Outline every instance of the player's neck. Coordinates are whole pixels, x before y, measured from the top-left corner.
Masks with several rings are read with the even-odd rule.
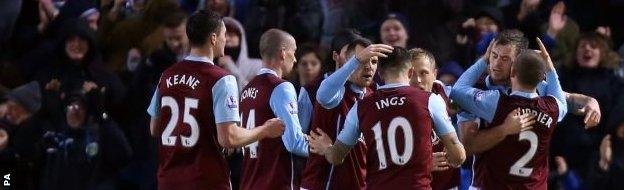
[[[214,58],[214,54],[211,48],[205,47],[191,47],[191,49],[189,55],[193,56],[206,57],[211,60],[215,59]]]
[[[512,85],[512,92],[518,91],[528,93],[536,93],[536,89],[534,86],[533,88],[527,87],[523,85],[517,84],[519,85]]]
[[[411,80],[407,77],[401,76],[391,76],[393,77],[384,78],[384,83],[387,84],[404,83],[409,83],[410,81]]]
[[[271,63],[268,61],[263,61],[263,67],[269,69],[273,71],[277,74],[277,76],[281,78],[283,75],[282,69],[280,67],[278,63]]]

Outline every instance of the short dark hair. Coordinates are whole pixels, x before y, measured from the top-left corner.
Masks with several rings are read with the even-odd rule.
[[[408,69],[411,68],[411,57],[408,51],[404,48],[397,46],[393,46],[393,48],[392,53],[387,54],[387,57],[380,57],[379,60],[379,69],[381,70],[382,74],[391,73],[395,74]]]
[[[355,39],[362,38],[362,37],[357,30],[353,29],[345,29],[338,31],[334,36],[331,43],[331,48],[329,53],[332,54],[334,51],[340,53],[341,50],[344,46],[349,44],[355,40]]]
[[[202,46],[208,41],[209,34],[213,33],[217,33],[222,30],[221,24],[223,21],[222,17],[217,13],[212,11],[206,10],[202,10],[197,12],[190,16],[187,22],[186,27],[186,32],[191,46]]]
[[[516,61],[512,66],[514,69],[520,83],[529,87],[535,87],[543,80],[544,80],[546,68],[546,63],[543,58],[539,54],[535,52],[530,50],[526,50],[521,52]]]
[[[280,51],[283,47],[291,48],[288,39],[295,39],[290,34],[282,30],[273,28],[263,33],[260,39],[259,49],[261,57],[264,59],[268,58],[269,59],[274,58],[276,52]]]
[[[176,11],[170,14],[169,14],[164,18],[163,23],[162,25],[167,28],[176,28],[185,23],[186,22],[187,16],[185,12],[181,11]]]
[[[505,30],[501,32],[495,37],[496,45],[511,45],[515,47],[516,56],[517,55],[521,54],[520,53],[528,48],[529,41],[521,31],[516,29],[512,29],[508,30]]]
[[[348,44],[346,52],[347,55],[351,54],[355,50],[357,46],[367,47],[372,44],[372,40],[371,42],[369,39],[362,37],[354,39],[351,43]]]

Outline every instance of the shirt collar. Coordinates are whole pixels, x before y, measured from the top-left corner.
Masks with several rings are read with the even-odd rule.
[[[193,55],[189,55],[184,58],[186,60],[200,62],[202,62],[212,65],[214,65],[213,61],[208,58],[209,57],[203,56],[197,56]]]
[[[257,76],[258,75],[269,73],[272,74],[276,76],[278,76],[276,72],[270,69],[266,68],[262,68],[257,72]]]
[[[536,98],[540,96],[537,93],[533,92],[532,93],[519,91],[515,91],[510,94],[510,95],[514,95],[523,97],[528,98]]]
[[[379,90],[384,89],[393,88],[406,86],[410,86],[410,84],[408,83],[389,83],[391,84],[386,84],[378,87]]]
[[[502,85],[494,85],[489,75],[487,77],[486,75],[485,81],[486,87],[490,90],[497,90],[505,94],[509,94],[510,88],[506,86]]]

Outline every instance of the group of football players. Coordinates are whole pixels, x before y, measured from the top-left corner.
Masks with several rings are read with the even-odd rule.
[[[230,174],[223,149],[243,148],[241,189],[457,189],[460,181],[459,168],[468,156],[474,155],[471,189],[547,189],[549,143],[552,132],[568,111],[566,100],[571,95],[562,91],[555,69],[546,49],[538,38],[539,50],[527,49],[528,41],[521,32],[514,30],[503,31],[490,44],[485,54],[464,73],[452,87],[436,80],[436,63],[432,54],[420,48],[408,50],[400,47],[377,44],[352,32],[339,33],[334,38],[330,47],[336,70],[302,87],[298,95],[292,84],[282,78],[291,71],[295,62],[296,41],[293,36],[279,29],[268,30],[261,36],[259,48],[263,64],[255,77],[239,92],[235,77],[215,65],[213,60],[224,53],[226,29],[220,15],[209,11],[199,11],[187,20],[187,34],[191,47],[190,55],[164,72],[148,109],[151,118],[150,133],[160,140],[158,155],[159,164],[157,177],[159,189],[231,189]],[[461,131],[457,132],[450,118],[456,113]],[[588,122],[600,120],[599,115],[588,116]],[[298,166],[301,158],[305,158],[304,168]]]

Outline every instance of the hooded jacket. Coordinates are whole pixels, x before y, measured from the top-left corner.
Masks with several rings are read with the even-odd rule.
[[[238,73],[233,71],[237,71],[233,68],[229,68],[227,65],[225,69],[231,72],[236,76],[239,84],[239,90],[241,90],[251,79],[255,77],[258,71],[262,66],[262,60],[258,59],[250,58],[248,55],[248,49],[247,40],[246,36],[245,31],[241,23],[233,18],[229,17],[224,17],[223,20],[226,25],[236,26],[240,35],[240,40],[239,53],[238,57],[232,57],[235,61],[235,66],[238,70]]]

